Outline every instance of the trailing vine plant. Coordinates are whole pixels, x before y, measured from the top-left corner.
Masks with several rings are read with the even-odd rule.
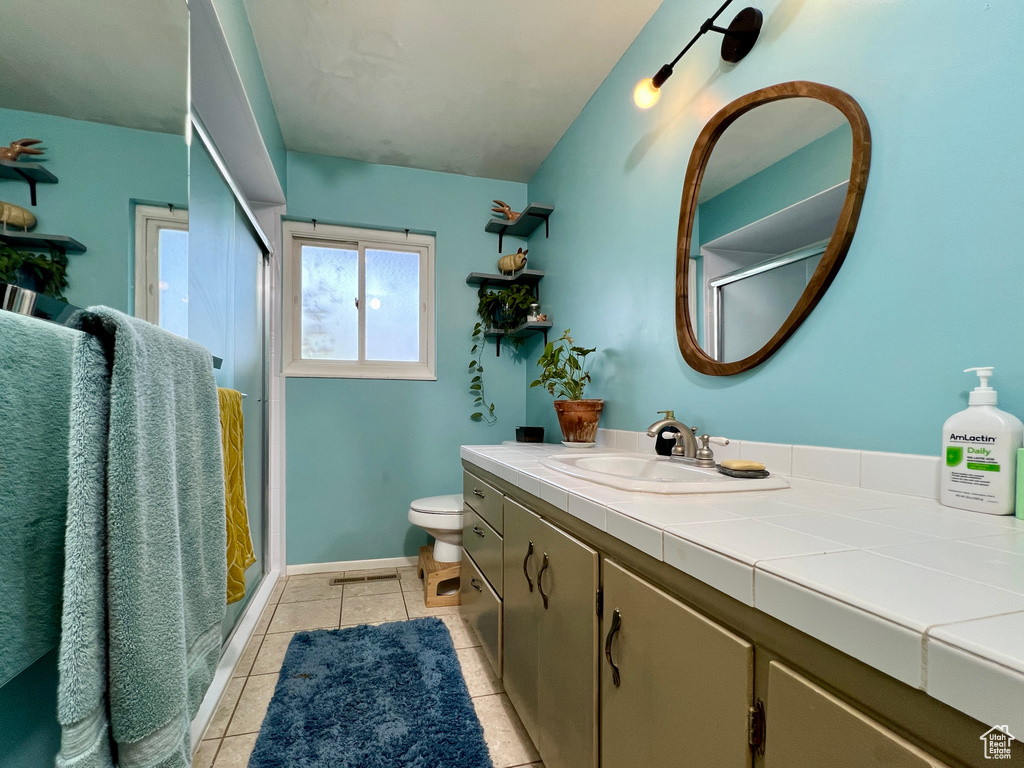
[[[482,284],[478,293],[479,301],[477,311],[480,320],[475,324],[472,335],[471,361],[467,370],[472,376],[469,388],[474,398],[474,411],[469,418],[492,425],[496,422],[494,402],[489,402],[484,389],[482,360],[486,345],[486,331],[491,330],[511,331],[524,322],[531,304],[536,300],[529,287],[521,285],[490,291]],[[510,339],[513,347],[519,347],[523,342],[522,338],[505,335],[496,340],[498,344]]]

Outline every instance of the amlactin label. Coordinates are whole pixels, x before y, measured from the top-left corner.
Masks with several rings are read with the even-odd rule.
[[[984,435],[958,435],[954,433],[949,436],[949,442],[956,442],[975,443],[979,442],[986,443],[993,443],[997,442],[995,437]]]

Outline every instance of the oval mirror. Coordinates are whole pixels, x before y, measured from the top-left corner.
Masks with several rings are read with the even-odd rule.
[[[726,106],[713,117],[700,133],[690,158],[683,190],[677,251],[676,328],[681,355],[692,368],[709,375],[731,375],[763,363],[791,335],[819,301],[841,265],[853,237],[866,183],[870,158],[870,137],[866,118],[854,99],[838,89],[812,82],[789,82],[754,91]]]

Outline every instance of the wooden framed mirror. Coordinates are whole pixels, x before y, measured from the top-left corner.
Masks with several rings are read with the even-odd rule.
[[[867,120],[857,101],[841,90],[814,82],[794,81],[759,89],[732,102],[715,114],[700,133],[690,157],[683,189],[677,246],[676,326],[679,348],[688,365],[703,374],[721,376],[747,371],[765,361],[790,337],[816,305],[833,280],[847,254],[856,226],[869,172],[871,140]]]

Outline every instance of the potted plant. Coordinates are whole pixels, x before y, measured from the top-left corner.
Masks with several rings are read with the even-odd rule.
[[[477,410],[471,414],[471,419],[493,424],[496,420],[493,403],[487,402],[483,381],[483,353],[486,346],[486,332],[493,330],[505,331],[506,335],[495,340],[498,345],[505,339],[511,339],[513,346],[519,346],[523,340],[506,334],[525,322],[529,307],[536,299],[531,289],[523,284],[492,291],[482,285],[478,293],[479,301],[477,311],[481,321],[475,324],[472,336],[472,359],[468,369],[471,374],[470,392],[474,395],[474,406]]]
[[[68,263],[66,255],[52,250],[49,255],[18,251],[6,245],[0,245],[0,282],[18,286],[54,298],[63,300],[63,291],[69,286],[66,274]]]
[[[597,349],[578,346],[570,335],[571,330],[567,329],[560,338],[546,345],[538,363],[542,370],[540,377],[531,383],[531,387],[544,386],[555,398],[554,405],[564,441],[568,443],[594,443],[603,403],[602,399],[583,399],[585,385],[591,380],[586,358]]]

